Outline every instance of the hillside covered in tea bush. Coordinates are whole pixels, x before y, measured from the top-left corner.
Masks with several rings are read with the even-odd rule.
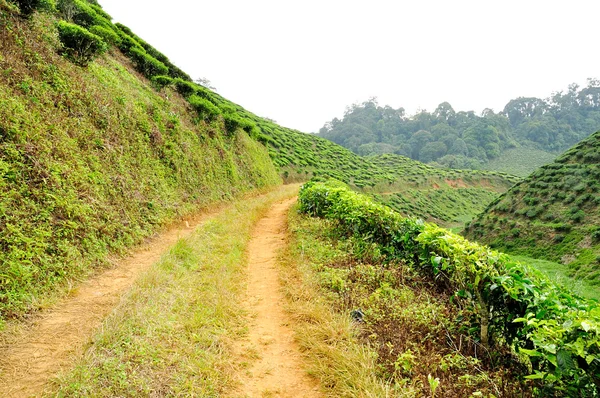
[[[568,265],[573,276],[600,282],[600,132],[597,132],[569,150],[552,163],[542,167],[492,203],[465,231],[467,236],[505,251],[562,262]]]
[[[402,191],[411,188],[428,210],[419,213],[423,218],[449,222],[472,218],[482,204],[492,201],[493,192],[503,192],[515,181],[512,177],[492,172],[465,172],[435,169],[401,156],[363,158],[327,140],[282,127],[269,120],[257,116],[198,83],[171,62],[169,58],[120,23],[115,23],[97,2],[81,0],[40,1],[0,1],[0,189],[0,254],[1,270],[0,313],[4,317],[19,316],[42,305],[43,298],[70,279],[77,278],[104,264],[109,253],[120,253],[170,221],[183,216],[204,205],[252,190],[288,181],[304,181],[314,177],[335,177],[350,184],[353,188],[392,198],[399,210],[412,211]],[[444,195],[455,196],[462,204],[458,213],[445,214],[439,200]],[[470,191],[439,195],[438,191],[456,187]]]

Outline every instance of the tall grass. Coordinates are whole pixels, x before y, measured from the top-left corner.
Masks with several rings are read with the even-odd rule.
[[[359,330],[348,314],[335,311],[336,303],[320,287],[320,283],[315,267],[345,254],[339,249],[319,241],[319,235],[325,231],[325,227],[314,221],[309,224],[298,215],[296,206],[289,214],[290,236],[290,245],[281,255],[280,272],[284,287],[284,292],[288,301],[288,311],[294,320],[293,326],[297,340],[305,355],[309,372],[318,379],[329,397],[397,397],[414,396],[409,390],[394,391],[390,385],[378,377],[377,352],[359,341]]]

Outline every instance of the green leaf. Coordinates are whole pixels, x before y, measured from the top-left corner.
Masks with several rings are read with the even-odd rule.
[[[522,348],[518,350],[520,351],[518,352],[522,352],[531,357],[543,357],[543,354],[535,350],[531,350]]]
[[[571,356],[570,352],[566,350],[559,350],[557,354],[557,361],[559,369],[563,372],[566,372],[577,367],[574,361]]]
[[[533,380],[536,379],[543,379],[546,377],[547,373],[545,372],[535,372],[537,373],[530,375],[524,377],[527,379]]]
[[[582,329],[587,332],[592,328],[592,324],[591,326],[590,323],[586,321],[582,321],[581,324]]]

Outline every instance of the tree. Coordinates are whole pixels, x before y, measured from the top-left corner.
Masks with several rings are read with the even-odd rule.
[[[426,163],[429,162],[434,161],[440,158],[446,154],[447,150],[446,145],[442,142],[437,141],[428,143],[423,147],[419,153],[419,160]]]
[[[196,83],[200,85],[213,91],[217,91],[217,89],[212,85],[211,81],[206,78],[202,77],[200,77],[196,79],[195,82]]]
[[[444,102],[439,104],[435,111],[434,110],[433,115],[438,121],[448,123],[446,124],[452,125],[455,119],[456,113],[452,107],[448,102]]]

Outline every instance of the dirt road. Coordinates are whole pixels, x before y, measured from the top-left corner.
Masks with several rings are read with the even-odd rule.
[[[248,247],[248,286],[246,306],[252,317],[247,338],[240,342],[237,349],[244,361],[248,361],[249,367],[241,379],[239,388],[233,396],[238,397],[320,397],[318,385],[303,369],[300,353],[293,339],[292,331],[288,325],[289,317],[284,310],[284,300],[276,266],[277,252],[285,246],[287,212],[296,199],[291,199],[273,206],[265,217],[257,223]]]
[[[197,226],[220,210],[216,207],[210,211],[202,213],[169,229],[148,242],[127,258],[116,262],[115,267],[83,283],[67,298],[50,310],[45,312],[29,325],[23,325],[18,335],[12,336],[0,347],[0,397],[37,397],[47,393],[49,380],[63,369],[71,365],[76,357],[82,354],[95,329],[100,326],[102,321],[118,303],[123,293],[129,289],[138,277],[154,263],[179,239],[190,235]]]

